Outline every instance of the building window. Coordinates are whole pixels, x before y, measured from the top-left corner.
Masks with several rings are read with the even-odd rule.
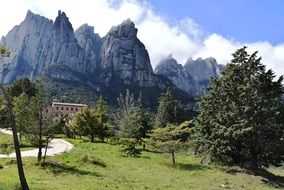
[[[61,118],[62,117],[65,115],[61,114]]]
[[[78,108],[74,109],[77,111],[78,111]]]
[[[48,113],[48,109],[46,109],[46,113]]]
[[[71,111],[73,111],[73,108],[71,108]]]
[[[64,115],[67,117],[68,117],[68,114]]]
[[[66,107],[66,110],[68,110],[68,107]]]
[[[56,110],[59,110],[59,107],[56,107]]]
[[[65,107],[61,107],[61,110],[65,109],[63,108]]]

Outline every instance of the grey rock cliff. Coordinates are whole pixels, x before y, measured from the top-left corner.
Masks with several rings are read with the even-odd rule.
[[[196,60],[189,59],[185,65],[178,64],[176,60],[170,55],[165,59],[160,62],[155,69],[155,73],[163,76],[169,79],[175,86],[193,96],[203,96],[206,94],[206,90],[209,84],[211,77],[217,78],[221,78],[221,73],[220,69],[223,66],[218,65],[215,59],[211,58],[203,59],[199,58]]]
[[[68,18],[64,12],[59,11],[54,24],[53,21],[28,11],[25,20],[19,25],[14,27],[7,35],[1,39],[1,44],[6,45],[10,51],[11,49],[12,57],[9,59],[4,60],[4,64],[1,68],[1,78],[4,83],[10,83],[19,78],[26,77],[34,78],[38,76],[44,75],[52,78],[68,80],[79,80],[76,74],[79,73],[89,75],[93,72],[96,64],[93,64],[93,60],[88,57],[92,56],[87,56],[84,49],[80,47],[74,35],[74,31]]]
[[[197,85],[195,80],[193,80],[191,75],[185,71],[185,70],[182,65],[177,63],[177,61],[171,56],[173,55],[169,55],[168,57],[163,60],[157,65],[155,69],[155,73],[169,79],[176,87],[183,90],[193,96],[196,96],[196,89]]]
[[[4,64],[1,69],[1,78],[4,83],[9,83],[23,76],[28,76],[33,79],[46,65],[46,60],[50,55],[50,51],[52,34],[53,22],[50,20],[39,15],[35,15],[29,11],[28,12],[25,19],[21,24],[16,26],[8,33],[6,37],[2,37],[1,44],[6,45],[11,52],[11,58],[4,60]]]
[[[101,71],[100,80],[106,82],[104,83],[108,85],[111,81],[116,79],[120,80],[124,84],[132,84],[136,83],[141,86],[153,86],[158,85],[158,78],[154,75],[152,67],[150,61],[148,53],[143,44],[137,37],[137,29],[132,21],[126,20],[121,24],[115,27],[112,27],[110,31],[103,39],[101,50]]]
[[[183,66],[179,64],[170,56],[161,62],[156,68],[154,74],[150,61],[148,53],[144,45],[137,37],[137,29],[131,20],[126,20],[119,25],[112,27],[105,37],[102,38],[94,32],[94,27],[85,24],[78,28],[75,32],[68,18],[64,12],[59,11],[55,21],[46,18],[28,11],[26,16],[23,22],[13,28],[6,36],[1,38],[0,44],[5,45],[11,52],[11,57],[3,60],[4,64],[0,65],[0,80],[6,83],[11,83],[20,78],[27,77],[33,79],[39,76],[44,76],[49,78],[83,82],[95,89],[106,87],[112,87],[111,85],[119,83],[125,85],[137,85],[141,87],[157,87],[163,89],[169,86],[178,88],[193,96],[201,96],[205,94],[210,77],[220,78],[220,68],[215,59],[211,58],[205,59],[190,60]]]
[[[192,76],[193,76],[194,80],[196,80],[200,82],[202,81],[206,81],[210,80],[211,77],[218,78],[218,80],[221,76],[221,72],[219,68],[220,68],[215,58],[210,57],[205,59],[199,58],[196,60],[189,59],[184,66],[185,70]]]
[[[100,65],[99,66],[100,60],[99,56],[100,54],[100,50],[102,42],[101,38],[100,37],[97,33],[94,33],[94,27],[84,24],[75,31],[75,37],[77,40],[80,47],[84,50],[86,58],[86,60],[87,58],[89,63],[92,63],[93,69],[97,69]]]

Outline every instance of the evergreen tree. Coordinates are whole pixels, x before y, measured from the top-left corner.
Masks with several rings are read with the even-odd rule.
[[[150,138],[147,143],[155,149],[161,152],[170,153],[172,158],[172,162],[175,166],[176,161],[175,160],[175,152],[176,152],[181,149],[186,147],[187,143],[186,144],[186,140],[187,139],[181,138],[185,136],[188,137],[188,136],[191,131],[192,126],[192,122],[190,121],[186,121],[184,122],[178,126],[177,126],[170,124],[163,128],[160,128],[154,129],[150,135]]]
[[[104,138],[108,136],[109,125],[108,124],[107,105],[101,95],[97,103],[96,104],[94,112],[95,112],[96,121],[96,133],[99,138],[103,141],[104,141]]]
[[[119,105],[129,105],[127,106],[121,106],[119,110],[123,110],[121,116],[119,125],[120,131],[120,136],[126,138],[135,138],[138,143],[143,141],[142,139],[147,137],[148,132],[152,129],[152,127],[150,123],[150,119],[149,114],[147,110],[143,108],[142,103],[142,98],[140,94],[140,96],[137,100],[135,99],[133,94],[130,94],[128,90],[124,98],[122,95],[119,99],[120,101]]]
[[[257,51],[250,56],[246,51],[246,46],[234,52],[232,62],[227,65],[220,80],[214,79],[211,82],[211,88],[207,96],[201,99],[199,103],[199,114],[197,118],[196,139],[199,146],[199,150],[211,158],[225,161],[231,164],[250,166],[251,170],[256,170],[261,166],[276,165],[280,164],[284,159],[284,154],[283,147],[284,141],[283,136],[284,132],[283,109],[283,102],[280,101],[283,94],[282,76],[276,81],[274,81],[275,76],[271,70],[266,71],[264,66],[261,62],[261,58],[257,58]]]
[[[13,83],[14,84],[10,86],[8,90],[11,95],[11,96],[16,97],[20,96],[23,93],[25,93],[29,98],[35,96],[36,94],[36,87],[35,83],[31,82],[28,78],[22,78],[24,79],[20,79]]]
[[[85,107],[77,114],[76,115],[76,123],[75,123],[78,128],[78,130],[83,130],[84,132],[84,134],[86,134],[90,136],[91,142],[95,142],[95,137],[97,130],[97,119],[95,114],[93,110],[92,111],[89,107]]]
[[[159,99],[159,105],[155,121],[155,128],[165,127],[169,124],[173,124],[176,125],[180,123],[181,121],[182,115],[182,111],[178,105],[177,100],[176,101],[170,89],[168,88],[166,92],[167,93],[162,94],[160,98]]]

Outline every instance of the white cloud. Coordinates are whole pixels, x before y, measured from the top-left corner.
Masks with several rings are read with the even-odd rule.
[[[248,46],[250,51],[259,50],[259,55],[263,56],[263,63],[267,64],[267,68],[271,68],[279,75],[284,75],[284,43],[274,46],[267,42],[244,43],[229,39],[215,33],[211,34],[204,38],[198,24],[190,18],[186,18],[173,22],[168,21],[164,16],[156,14],[149,1],[129,0],[60,0],[20,0],[9,0],[4,3],[4,8],[2,7],[0,14],[0,35],[5,35],[15,24],[19,24],[23,20],[28,9],[34,12],[54,20],[59,9],[65,11],[70,20],[75,30],[84,23],[94,26],[96,32],[103,36],[107,33],[112,26],[120,24],[125,19],[130,18],[135,22],[138,29],[138,36],[145,45],[149,53],[153,67],[158,63],[161,58],[171,53],[178,62],[183,63],[190,57],[196,58],[199,57],[215,57],[219,63],[225,64],[231,60],[231,54],[238,48],[244,45]]]

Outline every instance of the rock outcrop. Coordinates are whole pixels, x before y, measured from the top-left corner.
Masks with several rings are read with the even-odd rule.
[[[221,73],[220,68],[223,66],[218,65],[217,61],[213,58],[207,58],[205,59],[199,58],[196,60],[189,59],[184,66],[180,64],[170,55],[165,59],[160,62],[155,69],[155,73],[163,76],[169,79],[175,86],[193,96],[203,96],[206,94],[206,90],[209,84],[211,77],[217,78],[221,78]]]
[[[10,83],[20,78],[25,77],[34,78],[38,76],[44,75],[52,78],[68,80],[79,80],[79,74],[90,76],[94,71],[96,64],[91,55],[86,54],[85,50],[78,43],[75,37],[73,27],[65,13],[60,11],[54,23],[53,21],[28,11],[25,20],[20,25],[16,26],[9,32],[7,36],[2,38],[1,43],[6,46],[11,50],[12,56],[10,59],[5,59],[4,64],[1,69],[1,78],[4,83]]]
[[[196,96],[197,85],[195,80],[193,80],[192,76],[188,73],[187,73],[182,65],[177,63],[177,61],[171,56],[173,55],[169,55],[168,57],[163,60],[157,65],[155,69],[155,73],[164,77],[168,79],[178,88],[184,91],[193,96]]]
[[[219,66],[215,58],[210,57],[205,59],[199,58],[195,60],[194,60],[190,58],[186,63],[184,66],[185,69],[187,73],[189,73],[196,81],[201,82],[208,83],[211,77],[218,78],[218,80],[221,76],[220,66]]]
[[[154,74],[150,61],[148,53],[143,44],[137,37],[137,31],[138,31],[133,22],[128,19],[121,24],[117,26],[111,28],[110,32],[104,37],[101,49],[101,69],[100,80],[105,82],[105,84],[109,84],[113,80],[119,79],[122,83],[127,85],[136,83],[141,86],[150,86],[152,87],[158,84],[158,78]]]

